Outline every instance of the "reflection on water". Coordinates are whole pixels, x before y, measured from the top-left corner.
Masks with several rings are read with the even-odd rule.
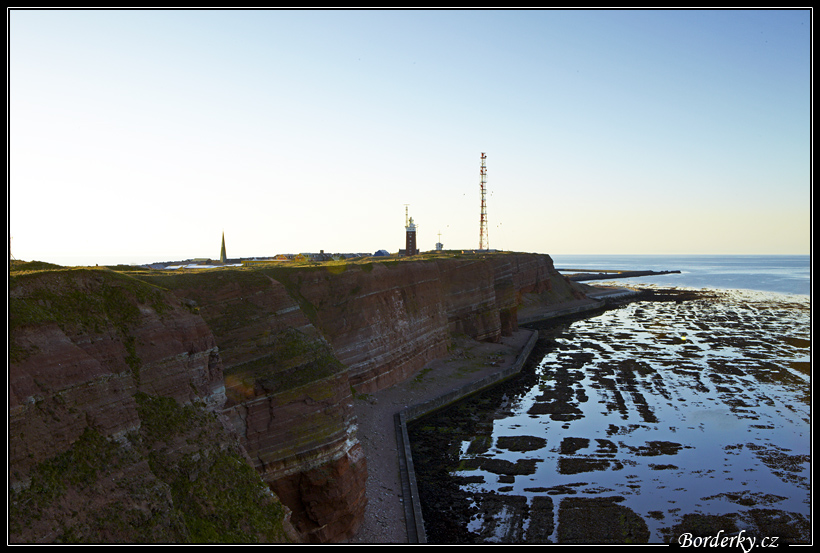
[[[449,473],[462,491],[475,498],[502,495],[532,505],[535,498],[552,498],[552,516],[545,539],[561,542],[559,506],[566,497],[615,497],[620,509],[636,513],[655,544],[669,539],[671,529],[687,514],[734,515],[738,528],[751,527],[750,509],[766,508],[809,517],[810,410],[809,405],[810,322],[809,299],[804,296],[786,296],[752,292],[714,292],[715,298],[680,302],[636,302],[590,319],[575,322],[558,336],[536,369],[534,380],[525,390],[507,391],[492,415],[473,416],[475,424],[448,429],[458,462],[451,455]],[[495,513],[497,528],[487,534],[488,512],[474,511],[466,531],[482,535],[484,541],[522,540],[529,521],[524,508],[517,517]],[[431,454],[416,447],[416,440],[425,440],[425,430],[414,429],[414,456]],[[517,533],[502,528],[501,519],[521,527]],[[426,431],[442,432],[443,426],[426,424]]]

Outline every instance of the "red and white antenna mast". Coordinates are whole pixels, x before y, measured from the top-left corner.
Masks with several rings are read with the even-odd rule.
[[[486,170],[485,163],[486,155],[482,151],[481,158],[480,181],[481,205],[480,230],[479,250],[489,249],[489,244],[487,226],[486,201],[485,199],[486,185]]]

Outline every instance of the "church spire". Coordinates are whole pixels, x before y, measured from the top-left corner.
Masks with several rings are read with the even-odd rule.
[[[222,237],[222,241],[220,257],[220,262],[224,264],[227,262],[226,248],[225,245],[224,232],[223,230]]]

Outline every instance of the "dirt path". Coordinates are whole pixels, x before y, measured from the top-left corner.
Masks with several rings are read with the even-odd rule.
[[[366,491],[368,503],[363,523],[353,543],[408,543],[401,487],[393,415],[405,408],[434,398],[511,366],[514,362],[532,334],[532,330],[520,329],[509,337],[504,337],[500,343],[479,342],[465,339],[455,343],[450,357],[429,363],[412,378],[377,393],[356,399],[355,409],[358,420],[358,438],[364,450],[368,465],[368,479]]]

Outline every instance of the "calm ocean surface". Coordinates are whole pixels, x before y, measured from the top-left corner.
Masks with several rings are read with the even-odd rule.
[[[606,269],[671,271],[680,269],[681,273],[654,277],[645,277],[633,279],[617,279],[622,283],[649,284],[695,288],[742,289],[789,294],[811,295],[811,259],[809,255],[589,255],[552,255],[555,267],[559,269]]]

